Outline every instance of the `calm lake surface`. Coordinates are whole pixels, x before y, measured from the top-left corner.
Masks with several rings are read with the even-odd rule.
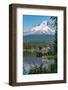
[[[51,69],[51,64],[55,64],[55,60],[52,58],[49,59],[46,57],[47,58],[37,57],[36,56],[34,53],[26,53],[25,55],[24,53],[23,62],[23,74],[25,75],[29,74],[30,69],[35,66],[38,66],[42,64],[44,68],[45,66],[46,68],[47,69],[50,71]]]

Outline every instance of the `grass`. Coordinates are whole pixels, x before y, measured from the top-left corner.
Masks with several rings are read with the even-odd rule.
[[[57,64],[51,64],[50,68],[49,66],[50,70],[45,67],[44,68],[42,64],[39,66],[35,66],[30,69],[29,74],[37,74],[50,73],[57,73],[57,66],[56,68]]]
[[[36,49],[32,48],[33,49],[24,49],[24,52],[32,52],[30,53],[35,52],[36,52]]]
[[[38,74],[43,73],[47,73],[47,72],[46,68],[42,68],[42,63],[39,67],[37,66],[31,68],[29,72],[29,74]]]

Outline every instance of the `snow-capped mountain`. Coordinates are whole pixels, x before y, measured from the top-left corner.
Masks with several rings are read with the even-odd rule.
[[[53,30],[48,26],[48,22],[47,21],[43,21],[41,24],[34,27],[28,32],[24,32],[24,35],[28,35],[39,34],[54,35],[55,34],[55,30]]]

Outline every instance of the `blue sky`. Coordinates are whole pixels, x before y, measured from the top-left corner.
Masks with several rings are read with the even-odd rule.
[[[50,17],[52,16],[43,16],[31,15],[24,15],[23,18],[24,28],[24,32],[26,32],[30,31],[30,29],[39,24],[43,21],[48,20],[46,21],[50,22]]]

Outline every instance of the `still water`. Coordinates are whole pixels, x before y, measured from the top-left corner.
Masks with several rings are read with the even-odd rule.
[[[46,57],[47,58],[37,57],[36,56],[34,53],[30,54],[31,53],[28,54],[27,52],[25,55],[24,53],[23,62],[23,74],[25,75],[29,74],[30,69],[35,66],[38,66],[42,64],[44,68],[45,66],[47,70],[48,69],[50,72],[51,68],[51,66],[50,68],[51,64],[55,64],[55,60],[53,58],[49,58],[49,59]]]

